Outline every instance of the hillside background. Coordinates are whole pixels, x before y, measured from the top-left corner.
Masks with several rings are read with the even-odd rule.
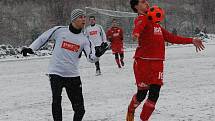
[[[28,45],[39,35],[46,30],[56,25],[68,25],[71,11],[76,8],[81,8],[83,9],[87,6],[92,7],[112,10],[132,12],[129,5],[129,0],[111,0],[0,0],[0,44],[10,44],[16,46]],[[177,28],[178,34],[189,36],[194,36],[194,31],[197,27],[205,30],[209,33],[215,33],[215,4],[214,0],[150,0],[150,4],[156,4],[160,6],[165,9],[166,13],[166,18],[165,23],[162,25],[171,32],[173,28]]]

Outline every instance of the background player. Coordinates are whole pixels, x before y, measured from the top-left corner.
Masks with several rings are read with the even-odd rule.
[[[124,66],[124,59],[123,61],[124,57],[123,42],[123,32],[122,28],[120,28],[117,24],[117,23],[116,19],[113,19],[112,22],[112,27],[108,29],[107,34],[107,39],[111,42],[111,46],[112,52],[115,56],[115,60],[119,68],[121,68],[121,66]],[[120,55],[120,60],[119,58]]]
[[[91,41],[94,43],[96,51],[102,44],[102,43],[106,45],[107,45],[107,42],[106,35],[101,25],[96,24],[96,21],[95,16],[90,16],[89,19],[90,24],[87,28],[86,26],[85,33],[86,35],[89,39]],[[101,73],[100,64],[98,60],[95,64],[96,68],[96,75],[101,75]]]

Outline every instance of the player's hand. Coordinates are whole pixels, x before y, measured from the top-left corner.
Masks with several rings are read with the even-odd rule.
[[[138,41],[138,39],[140,35],[138,33],[134,33],[136,34],[132,35],[133,41]]]
[[[108,43],[106,42],[102,42],[101,47],[104,48],[108,47]]]
[[[197,52],[201,51],[205,49],[205,46],[203,44],[201,39],[197,38],[193,38],[193,44],[196,48],[196,52]]]
[[[34,54],[33,50],[30,48],[23,47],[21,51],[21,54],[23,54],[23,56],[27,56],[27,53],[32,54]]]

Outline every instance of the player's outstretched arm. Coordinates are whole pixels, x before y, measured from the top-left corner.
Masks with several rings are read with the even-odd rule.
[[[201,51],[205,49],[205,46],[203,44],[201,39],[197,38],[193,38],[193,42],[192,40],[194,46],[196,47],[196,52],[197,52]]]
[[[180,36],[178,36],[174,35],[163,28],[161,28],[162,30],[163,36],[165,40],[166,41],[171,43],[180,44],[193,44],[196,48],[196,52],[198,52],[204,50],[205,46],[203,44],[201,39],[197,38],[188,38]]]
[[[27,56],[27,53],[32,54],[34,54],[34,50],[35,51],[39,49],[43,46],[49,41],[47,40],[53,39],[54,33],[57,29],[62,28],[59,26],[55,26],[57,27],[54,27],[48,30],[42,34],[28,47],[23,47],[21,53],[22,54],[24,55],[22,56]]]

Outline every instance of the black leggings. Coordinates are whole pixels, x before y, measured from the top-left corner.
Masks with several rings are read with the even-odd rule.
[[[96,72],[98,70],[100,70],[100,64],[98,60],[95,64],[96,68]],[[99,46],[97,46],[96,45],[95,50],[97,50],[101,47]]]
[[[83,96],[82,92],[82,88],[81,83],[80,76],[76,77],[62,77],[57,75],[51,74],[49,75],[50,79],[51,86],[52,92],[52,113],[54,121],[62,121],[62,114],[61,99],[62,99],[61,95],[63,87],[65,87],[68,97],[71,102],[73,110],[74,110],[74,114],[73,121],[81,121],[83,117],[85,112]]]
[[[155,102],[156,103],[159,97],[159,94],[161,86],[160,85],[156,85],[152,84],[154,85],[150,85],[148,90],[142,90],[138,90],[136,96],[138,102],[142,102],[145,98],[146,96],[148,91],[149,91],[148,99],[151,101]]]
[[[95,64],[96,68],[96,70],[100,70],[100,64],[98,60]]]
[[[115,53],[114,56],[115,54],[115,59],[119,59],[119,55],[120,55],[120,59],[124,59],[124,54],[122,53],[118,54],[120,53]]]

